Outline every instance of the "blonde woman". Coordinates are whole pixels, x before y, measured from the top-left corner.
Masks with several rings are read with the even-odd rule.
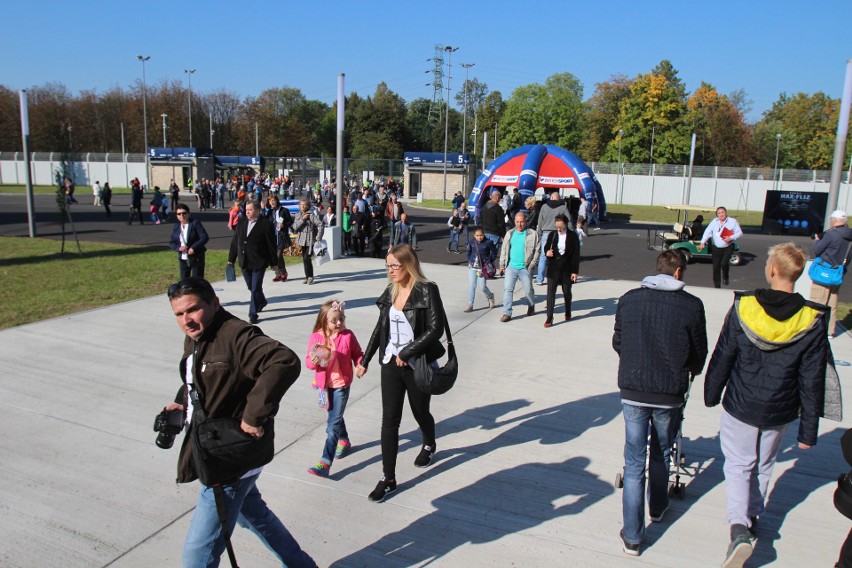
[[[431,464],[436,449],[435,422],[430,410],[431,396],[420,391],[415,385],[413,371],[406,363],[413,357],[425,354],[430,362],[438,359],[446,352],[440,341],[444,328],[444,311],[438,287],[423,275],[416,252],[408,244],[391,247],[386,257],[389,284],[377,302],[380,312],[379,317],[362,359],[356,370],[357,377],[363,376],[373,355],[380,350],[382,406],[381,446],[382,450],[383,476],[368,497],[371,501],[380,502],[397,488],[395,473],[399,441],[399,429],[405,396],[422,433],[422,448],[414,462],[415,467],[424,468]]]

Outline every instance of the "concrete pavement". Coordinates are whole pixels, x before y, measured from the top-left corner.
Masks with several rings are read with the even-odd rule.
[[[439,284],[459,352],[461,372],[455,389],[432,400],[439,438],[435,464],[423,471],[412,466],[421,442],[409,410],[404,413],[398,472],[399,490],[379,505],[365,499],[381,475],[379,435],[381,409],[378,365],[354,385],[345,417],[356,451],[334,464],[330,480],[311,477],[304,470],[318,461],[325,436],[325,413],[317,408],[307,369],[283,400],[276,429],[278,455],[261,476],[259,486],[267,502],[321,566],[548,566],[719,566],[728,543],[718,430],[719,408],[705,409],[700,376],[686,411],[684,447],[690,469],[685,500],[674,500],[664,522],[649,527],[647,547],[639,558],[625,556],[620,549],[621,494],[612,484],[622,465],[623,429],[615,378],[618,361],[610,342],[617,298],[638,282],[586,278],[574,286],[573,321],[564,323],[543,329],[544,288],[536,287],[540,313],[528,318],[517,304],[513,321],[500,324],[500,307],[488,311],[480,294],[474,312],[465,314],[467,275],[464,267],[427,264],[425,274]],[[0,482],[0,567],[177,566],[199,486],[174,484],[176,448],[166,452],[154,446],[153,417],[177,390],[182,338],[163,295],[0,331],[0,359],[5,364],[0,384]],[[807,452],[795,449],[795,427],[790,429],[773,479],[767,514],[761,519],[760,538],[749,566],[832,566],[850,525],[831,505],[835,475],[848,469],[839,452],[838,439],[852,421],[840,423],[821,421],[819,445]],[[301,265],[291,266],[291,282],[265,284],[270,303],[258,323],[265,332],[303,354],[319,305],[328,298],[346,299],[348,325],[365,344],[378,314],[374,302],[386,283],[382,260],[343,258],[320,268],[315,286],[301,285]],[[709,341],[713,346],[732,299],[731,291],[687,286],[706,303]],[[242,528],[233,539],[241,566],[276,566],[263,546]],[[214,284],[225,308],[246,319],[249,295],[240,281]],[[836,359],[852,362],[852,339],[847,334],[831,340]],[[847,403],[851,369],[841,365],[839,371]],[[495,280],[491,289],[501,298],[503,281]]]

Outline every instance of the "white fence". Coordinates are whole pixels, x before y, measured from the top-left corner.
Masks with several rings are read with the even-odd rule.
[[[693,169],[688,202],[693,205],[712,206],[723,205],[733,210],[763,211],[766,191],[774,189],[792,192],[812,193],[828,193],[830,172],[822,170],[777,170],[777,181],[772,182],[776,173],[770,168],[737,168],[698,166]],[[601,163],[590,163],[603,187],[606,201],[610,204],[653,205],[677,204],[683,201],[688,183],[688,166],[656,164],[652,167],[647,164],[625,164]],[[130,180],[137,177],[145,183],[145,154],[101,154],[90,153],[73,155],[72,170],[76,185],[92,185],[95,181],[108,182],[114,187],[128,187]],[[60,166],[61,153],[35,152],[32,159],[33,183],[37,185],[51,185],[55,183],[55,173]],[[21,152],[0,152],[0,184],[25,184],[25,163]],[[844,173],[845,182],[840,187],[838,206],[846,210],[850,207],[849,171]]]
[[[93,185],[95,181],[107,182],[113,187],[129,187],[130,181],[137,177],[145,184],[145,154],[89,154],[74,154],[71,163],[71,174],[76,185],[80,186]],[[55,185],[55,176],[61,165],[62,153],[35,152],[32,156],[32,181],[34,185]],[[26,183],[26,165],[23,152],[0,152],[0,184],[22,185]]]

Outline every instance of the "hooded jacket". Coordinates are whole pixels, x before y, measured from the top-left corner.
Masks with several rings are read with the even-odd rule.
[[[703,303],[696,297],[682,290],[686,284],[670,275],[647,276],[641,283],[641,287],[627,292],[618,300],[612,344],[619,357],[618,384],[623,399],[639,403],[676,405],[682,404],[689,385],[690,374],[701,374],[707,355],[706,322]]]
[[[557,229],[555,224],[557,215],[562,214],[570,218],[567,206],[562,199],[555,200],[550,199],[543,203],[540,210],[537,223],[537,230],[541,233],[548,231],[553,231]],[[570,222],[569,223],[569,229],[572,229]]]
[[[827,335],[828,307],[805,300],[798,294],[768,289],[748,292],[736,292],[733,306],[728,313],[709,365],[705,381],[705,405],[714,407],[721,401],[725,410],[738,420],[758,428],[781,426],[800,418],[798,441],[809,446],[817,444],[818,418],[824,414],[827,364],[831,361],[830,371],[834,370]],[[839,382],[837,393],[839,405]]]

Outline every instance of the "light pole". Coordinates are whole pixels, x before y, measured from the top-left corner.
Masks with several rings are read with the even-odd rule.
[[[467,110],[469,91],[469,69],[475,65],[475,63],[462,63],[461,66],[465,68],[466,72],[464,88],[464,104],[463,127],[463,142],[462,153],[464,154],[466,150],[466,122]]]
[[[186,69],[183,71],[187,74],[188,80],[188,97],[189,119],[189,147],[193,147],[192,138],[192,111],[191,100],[192,96],[191,83],[191,75],[197,70],[193,68],[194,69]]]
[[[210,146],[211,152],[213,149],[213,135],[214,133],[212,117],[212,113],[213,112],[209,113],[209,126],[210,142]]]
[[[147,130],[147,95],[145,65],[146,61],[150,60],[150,56],[135,55],[136,57],[142,64],[143,92],[143,111],[144,133],[144,146],[146,173],[145,172],[146,182],[146,187],[150,186],[149,169],[148,135]]]
[[[497,142],[498,136],[498,124],[496,121],[494,125],[495,131],[494,143],[493,152],[493,159],[497,160],[496,159]]]
[[[151,169],[148,160],[148,88],[145,79],[145,62],[152,58],[150,55],[137,55],[135,58],[142,62],[142,118],[145,128],[145,187],[151,186],[151,178],[149,173]]]
[[[621,178],[621,147],[622,143],[623,129],[618,129],[618,149],[617,172],[617,194],[619,197],[618,201],[621,203],[621,195],[619,191]]]
[[[777,189],[776,188],[777,176],[779,156],[780,144],[782,137],[781,133],[776,133],[776,152],[774,169],[773,176],[773,190]]]
[[[163,113],[164,114],[161,114],[162,119],[163,137],[163,148],[167,147],[167,138],[166,136],[167,124],[166,122],[167,114]]]
[[[449,114],[450,92],[451,70],[451,54],[459,49],[459,47],[445,46],[444,49],[448,56],[447,90],[447,98],[445,118],[445,133],[443,167],[443,193],[442,204],[446,201],[447,187],[447,161],[448,139],[448,120]]]

